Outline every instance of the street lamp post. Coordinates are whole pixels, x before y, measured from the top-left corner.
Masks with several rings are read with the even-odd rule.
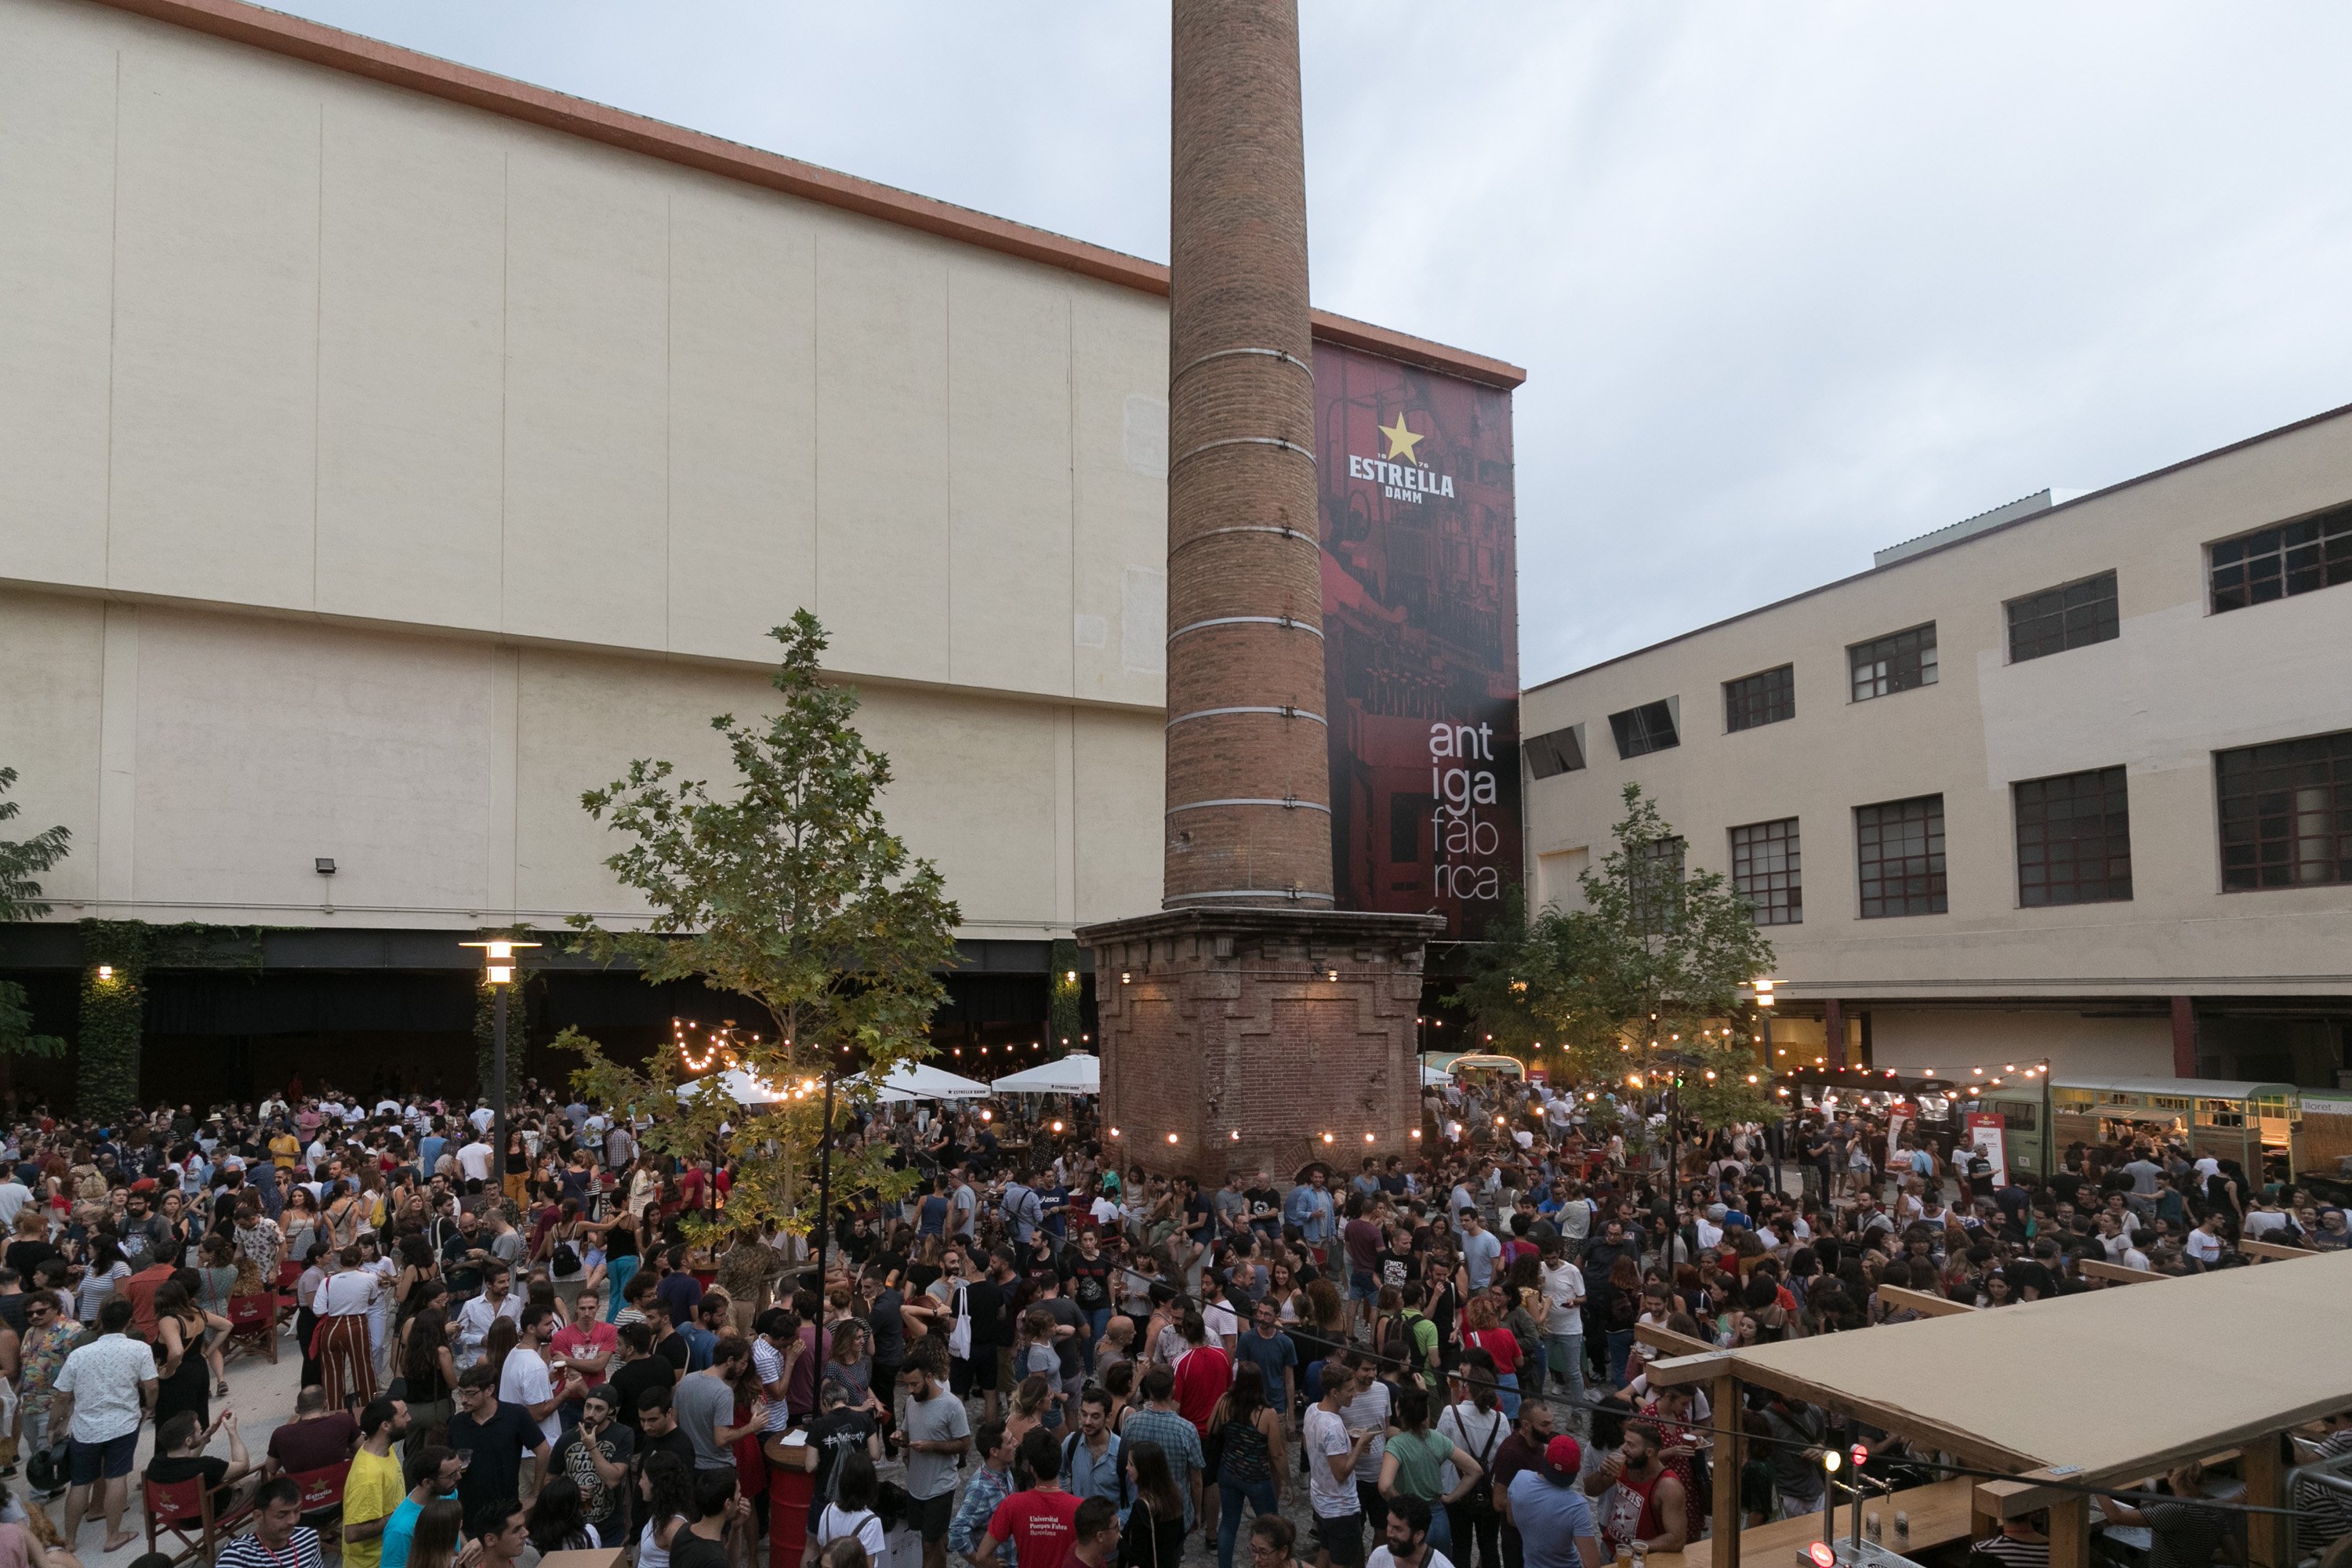
[[[459,944],[484,949],[486,979],[493,992],[493,1050],[491,1099],[494,1121],[492,1180],[502,1202],[507,1152],[508,1096],[508,994],[513,984],[517,966],[514,961],[517,949],[539,947],[537,942],[499,938]]]

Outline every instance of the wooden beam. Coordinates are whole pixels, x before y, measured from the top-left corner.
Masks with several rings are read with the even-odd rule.
[[[2242,1239],[2237,1245],[2237,1248],[2242,1255],[2259,1262],[2294,1260],[2311,1258],[2319,1255],[2308,1249],[2251,1239]]]
[[[1972,1511],[1978,1518],[1996,1524],[2000,1521],[2021,1517],[2038,1511],[2071,1494],[2036,1486],[2026,1480],[1979,1481],[1972,1492]]]
[[[2079,1271],[2091,1278],[2127,1284],[2161,1281],[2173,1277],[2153,1271],[2139,1269],[2099,1260],[2084,1259],[2078,1264]]]
[[[1708,1354],[1685,1356],[1653,1363],[1645,1373],[1653,1387],[1706,1383],[1733,1370],[1743,1383],[1765,1387],[1788,1397],[1860,1417],[1866,1424],[1945,1451],[1971,1465],[2014,1473],[2040,1468],[2046,1460],[2002,1447],[1973,1434],[1923,1418],[1899,1405],[1856,1396],[1743,1357],[1736,1352],[1719,1351]]]
[[[2089,1498],[2076,1493],[2066,1500],[2049,1504],[2049,1568],[2090,1568]]]
[[[1675,1357],[1713,1354],[1720,1348],[1711,1342],[1655,1325],[1637,1324],[1634,1332],[1637,1342]]]
[[[2241,1458],[2248,1506],[2273,1510],[2283,1506],[2281,1449],[2279,1435],[2272,1434],[2245,1444]],[[2277,1513],[2253,1513],[2247,1516],[2248,1553],[2252,1568],[2286,1568],[2284,1519]]]
[[[1713,1381],[1711,1397],[1711,1424],[1716,1429],[1713,1458],[1712,1534],[1716,1544],[1711,1555],[1711,1568],[1740,1568],[1743,1520],[1740,1500],[1739,1471],[1742,1461],[1741,1419],[1743,1405],[1738,1380],[1727,1373]]]
[[[1973,1304],[1954,1300],[1947,1297],[1904,1288],[1882,1285],[1875,1291],[1882,1300],[1932,1317],[1951,1316],[1972,1312],[1978,1310]]]

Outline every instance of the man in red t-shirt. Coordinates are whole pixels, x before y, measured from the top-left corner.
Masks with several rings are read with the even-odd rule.
[[[1059,1481],[1060,1454],[1055,1436],[1038,1426],[1025,1435],[1021,1441],[1017,1466],[1035,1478],[1029,1489],[1013,1493],[998,1505],[971,1559],[978,1568],[996,1568],[998,1549],[1007,1542],[1013,1543],[1020,1568],[1068,1568],[1076,1541],[1076,1521],[1079,1500],[1064,1490]]]
[[[1177,1360],[1173,1368],[1175,1395],[1180,1412],[1206,1440],[1210,1416],[1232,1381],[1230,1358],[1221,1347],[1208,1342],[1204,1320],[1197,1310],[1186,1310],[1180,1330],[1188,1348]]]

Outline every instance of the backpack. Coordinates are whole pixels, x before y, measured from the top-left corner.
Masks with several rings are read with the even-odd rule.
[[[1496,1517],[1491,1457],[1503,1431],[1511,1424],[1498,1408],[1489,1414],[1490,1423],[1484,1447],[1474,1456],[1481,1468],[1481,1475],[1455,1506],[1465,1510],[1471,1518],[1481,1520]],[[1468,1436],[1467,1421],[1457,1414],[1456,1424]]]

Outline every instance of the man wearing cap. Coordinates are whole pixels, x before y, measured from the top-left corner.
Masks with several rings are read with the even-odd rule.
[[[1557,1435],[1545,1445],[1541,1461],[1513,1475],[1505,1497],[1507,1516],[1519,1539],[1526,1568],[1599,1568],[1602,1552],[1591,1512],[1576,1482],[1582,1460],[1582,1447],[1574,1436]]]

